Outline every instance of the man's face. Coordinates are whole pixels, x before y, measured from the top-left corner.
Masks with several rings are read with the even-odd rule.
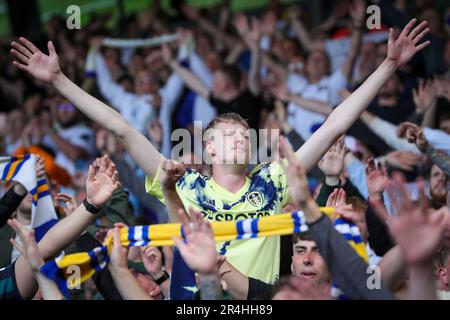
[[[133,275],[139,284],[146,293],[151,297],[156,300],[160,300],[161,298],[161,291],[159,286],[152,280],[148,276],[134,270],[131,270]]]
[[[213,80],[213,91],[214,95],[220,97],[223,93],[227,91],[229,87],[230,86],[229,81],[225,74],[221,71],[217,69],[214,73]]]
[[[320,50],[316,50],[311,52],[307,59],[306,64],[306,71],[310,79],[318,81],[328,73],[329,67],[328,59],[325,52]]]
[[[206,152],[208,152],[212,159],[212,163],[217,164],[248,164],[250,156],[250,141],[249,130],[239,123],[219,122],[208,134],[210,138],[206,146]]]
[[[158,84],[148,71],[144,70],[138,73],[135,79],[135,90],[136,94],[153,94],[157,93],[158,89]]]
[[[330,280],[330,275],[328,269],[324,260],[320,254],[316,244],[314,241],[298,240],[293,247],[293,252],[291,269],[293,274],[301,278],[311,282],[315,285],[319,285]]]
[[[390,77],[380,89],[379,91],[379,95],[382,96],[397,96],[400,90],[400,82],[398,76],[394,74],[394,75]]]
[[[439,168],[438,166],[434,165],[433,165],[431,169],[430,178],[430,194],[432,199],[440,203],[445,203],[447,195],[447,177],[444,172],[444,171]]]
[[[73,104],[65,102],[60,104],[59,103],[57,110],[58,121],[63,125],[65,125],[69,123],[74,119],[76,114],[76,110]]]
[[[222,65],[222,61],[220,56],[217,52],[213,51],[210,51],[206,56],[206,64],[210,71],[213,72],[214,72],[219,69]]]

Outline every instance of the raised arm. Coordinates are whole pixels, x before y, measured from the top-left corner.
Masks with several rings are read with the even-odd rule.
[[[183,80],[186,86],[201,96],[208,100],[210,94],[209,90],[202,82],[197,76],[188,69],[180,65],[176,59],[173,59],[172,53],[170,49],[167,45],[162,45],[162,52],[165,63],[169,65],[173,71],[177,73]]]
[[[255,95],[259,95],[261,90],[260,79],[261,52],[259,44],[262,34],[261,24],[260,21],[253,17],[251,20],[251,26],[248,25],[247,17],[243,14],[235,14],[234,25],[240,35],[251,51],[251,65],[249,73],[247,79],[247,85],[250,91]]]
[[[50,229],[38,244],[43,258],[46,260],[52,258],[68,245],[75,241],[86,228],[97,217],[86,209],[86,207],[82,204],[71,214],[59,222],[52,228]],[[106,156],[99,158],[90,166],[86,183],[86,201],[97,208],[101,208],[109,200],[113,193],[119,186],[118,173],[113,162]]]
[[[48,42],[49,55],[45,55],[32,43],[25,38],[21,37],[18,42],[12,42],[12,48],[11,52],[17,60],[12,63],[17,67],[27,72],[35,78],[50,84],[56,88],[58,92],[74,104],[78,109],[95,122],[99,123],[109,130],[116,134],[124,143],[125,147],[137,163],[140,168],[148,175],[155,176],[159,164],[160,154],[154,146],[140,133],[129,125],[120,114],[99,100],[93,97],[84,91],[64,75],[60,69],[58,58],[52,41]]]
[[[85,205],[80,205],[74,212],[64,219],[59,222],[48,231],[39,243],[38,246],[42,259],[47,260],[52,258],[62,250],[76,240],[89,224],[94,220],[96,216],[86,210]],[[119,185],[117,180],[118,174],[113,163],[105,156],[101,160],[97,159],[90,168],[86,185],[86,198],[89,203],[98,208],[102,207],[109,199],[114,191]],[[23,299],[29,299],[34,296],[36,289],[36,283],[33,277],[32,269],[22,255],[17,260],[15,264],[15,273],[18,289]]]
[[[361,46],[362,40],[363,28],[366,8],[366,4],[364,0],[356,0],[355,2],[354,0],[350,9],[350,13],[352,22],[352,37],[350,51],[348,56],[344,63],[342,70],[345,77],[350,82],[352,75],[353,68]]]
[[[308,51],[319,50],[325,50],[325,45],[324,41],[320,40],[313,40],[310,35],[310,34],[299,17],[301,8],[297,7],[289,9],[289,16],[291,24],[301,45]]]
[[[301,106],[308,110],[322,114],[326,116],[330,115],[333,110],[329,104],[319,100],[303,98],[303,97],[290,93],[288,88],[285,84],[281,84],[271,89],[271,92],[275,97],[283,102],[291,102],[297,105],[297,106]]]
[[[429,40],[419,45],[419,42],[429,30],[425,21],[413,28],[417,20],[413,18],[403,30],[397,39],[394,38],[394,32],[392,28],[389,33],[388,52],[386,59],[382,63],[367,80],[332,112],[326,121],[296,153],[304,169],[309,170],[322,156],[327,151],[337,138],[345,133],[358,118],[367,107],[378,91],[385,82],[398,68],[408,62],[413,55],[430,44]]]

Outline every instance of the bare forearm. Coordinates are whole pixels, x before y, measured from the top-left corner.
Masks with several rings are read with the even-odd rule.
[[[113,132],[119,136],[123,136],[128,126],[127,122],[122,117],[119,113],[97,99],[85,92],[62,73],[53,81],[53,85],[57,90],[61,94],[74,104],[78,109],[92,120],[102,124],[107,129]]]
[[[171,61],[170,66],[174,72],[176,72],[183,80],[186,85],[187,86],[198,94],[202,96],[206,99],[210,98],[209,97],[209,91],[201,81],[191,72],[186,68],[182,66],[176,61]]]
[[[60,221],[48,231],[40,242],[38,243],[39,249],[44,260],[47,260],[52,258],[62,250],[76,240],[87,227],[94,220],[96,216],[86,210],[84,205],[80,205],[73,213]]]
[[[298,203],[298,207],[304,212],[307,224],[311,224],[318,220],[319,220],[322,215],[316,203],[311,196],[307,201]]]
[[[395,71],[395,66],[386,59],[367,80],[332,112],[325,122],[312,136],[296,153],[302,166],[307,170],[313,167],[337,139],[346,132],[367,107],[383,84]]]
[[[215,40],[220,42],[224,44],[227,48],[232,48],[238,40],[231,36],[230,36],[217,27],[207,19],[203,17],[200,17],[198,23],[199,26],[206,32],[213,36]]]
[[[419,265],[411,266],[410,271],[409,285],[408,294],[408,299],[413,300],[436,300],[437,298],[436,293],[435,276],[433,271],[433,267],[431,262],[425,263]]]
[[[157,170],[159,162],[160,154],[154,146],[140,133],[129,125],[123,117],[116,111],[97,99],[85,92],[64,75],[62,73],[53,81],[53,85],[57,90],[77,107],[83,113],[92,120],[100,124],[112,132],[119,137],[128,151],[141,169],[147,174],[153,176]]]
[[[66,155],[73,161],[74,161],[80,158],[84,158],[86,155],[85,151],[81,148],[77,146],[73,145],[68,141],[60,136],[54,131],[51,131],[50,135],[57,146],[58,150],[62,151],[65,155]]]
[[[324,102],[318,100],[302,98],[302,97],[293,94],[289,94],[289,101],[290,101],[311,111],[317,112],[327,116],[331,114],[333,110],[331,106],[328,104]]]
[[[58,288],[55,282],[45,277],[42,273],[38,272],[34,274],[39,286],[43,299],[46,300],[64,300],[64,297]]]
[[[350,81],[352,77],[352,73],[356,59],[357,58],[362,41],[362,27],[357,26],[357,27],[353,29],[352,35],[351,46],[350,50],[349,55],[343,66],[343,73],[347,80]]]
[[[248,82],[248,86],[251,92],[255,95],[259,95],[261,91],[260,78],[260,76],[259,71],[260,73],[261,52],[258,44],[255,44],[252,49],[252,55],[251,68],[249,73]]]
[[[281,64],[274,61],[268,54],[264,53],[262,55],[262,64],[265,66],[272,72],[276,75],[278,79],[283,80],[287,77],[287,69]]]
[[[404,259],[399,246],[396,246],[387,252],[377,266],[380,268],[381,281],[390,291],[395,292],[406,279],[407,273],[407,265]]]
[[[164,200],[169,217],[169,221],[173,223],[175,223],[180,222],[179,215],[178,213],[179,209],[184,209],[183,203],[182,202],[176,191],[177,190],[168,190],[163,188],[163,192]]]
[[[311,51],[317,49],[324,49],[324,43],[319,41],[313,41],[311,38],[309,33],[303,24],[300,20],[292,20],[292,25],[296,33],[298,39],[302,45],[307,51]]]
[[[148,296],[128,269],[122,268],[118,268],[110,267],[109,269],[117,289],[124,300],[152,300],[149,295]]]
[[[422,122],[422,127],[428,127],[432,128],[434,126],[436,110],[436,108],[437,104],[435,100],[430,107],[425,111],[424,116]]]

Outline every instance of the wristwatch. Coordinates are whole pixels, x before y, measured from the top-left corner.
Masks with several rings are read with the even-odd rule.
[[[163,274],[160,278],[159,278],[155,280],[154,280],[157,285],[160,285],[168,279],[170,278],[170,276],[165,270]]]
[[[88,202],[87,199],[84,199],[83,204],[88,212],[92,213],[93,214],[98,214],[101,210],[103,208],[98,208]]]

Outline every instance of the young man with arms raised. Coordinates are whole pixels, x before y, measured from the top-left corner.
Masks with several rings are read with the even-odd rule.
[[[216,129],[206,142],[206,152],[212,163],[210,178],[188,169],[185,173],[182,165],[162,159],[161,155],[145,137],[126,122],[120,114],[82,90],[63,74],[60,69],[56,52],[52,42],[48,43],[49,55],[45,55],[33,44],[24,38],[20,38],[20,43],[13,42],[11,52],[19,62],[15,61],[14,65],[35,77],[52,85],[81,111],[93,120],[102,124],[122,139],[129,153],[148,176],[147,187],[148,191],[162,199],[162,192],[158,177],[169,165],[181,175],[175,190],[165,190],[164,193],[177,192],[184,206],[201,210],[205,218],[213,220],[232,220],[269,215],[282,212],[282,208],[290,201],[287,186],[286,175],[278,162],[264,163],[257,166],[250,172],[247,171],[247,162],[249,158],[251,145],[248,139],[248,125],[234,114],[223,115],[215,119],[208,127]],[[413,18],[395,40],[393,29],[390,32],[387,57],[377,69],[356,91],[333,111],[326,121],[295,154],[306,171],[316,164],[330,147],[359,117],[384,83],[398,68],[408,62],[414,54],[426,47],[430,42],[419,43],[428,30],[426,21],[413,28],[417,20]],[[279,237],[245,240],[217,244],[219,251],[243,274],[265,282],[272,283],[278,278],[280,242]],[[232,143],[221,145],[225,137],[231,139]],[[173,221],[178,221],[178,217],[171,217]]]

